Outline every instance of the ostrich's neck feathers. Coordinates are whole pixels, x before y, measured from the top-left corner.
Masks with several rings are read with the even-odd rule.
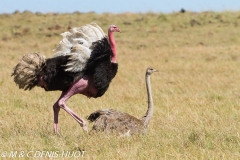
[[[117,57],[116,45],[114,37],[113,32],[112,33],[109,29],[108,32],[109,41],[113,55],[112,56],[112,60],[110,60],[114,63],[116,63]]]
[[[150,78],[150,74],[146,73],[146,78],[145,76],[146,80],[146,85],[148,100],[148,108],[145,114],[141,119],[143,122],[145,127],[146,126],[149,124],[149,123],[153,115],[153,109],[154,111],[153,107],[154,109],[153,102],[151,88]]]

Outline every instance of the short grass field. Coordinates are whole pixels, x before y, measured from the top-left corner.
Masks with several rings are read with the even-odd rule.
[[[212,159],[240,159],[240,12],[207,12],[197,13],[191,12],[164,14],[158,13],[135,14],[131,13],[115,14],[106,13],[102,14],[75,12],[71,14],[61,14],[51,13],[45,14],[26,12],[21,13],[5,14],[0,14],[0,135],[0,159],[12,157],[19,159],[93,159],[110,160],[117,159],[121,160],[132,159],[146,160],[165,159]],[[108,90],[102,97],[95,99],[80,95],[76,95],[67,101],[67,105],[80,116],[86,118],[92,112],[99,109],[110,108],[126,112],[139,118],[143,116],[147,108],[147,97],[145,85],[145,71],[147,67],[152,66],[160,71],[151,75],[151,81],[154,104],[154,114],[149,126],[148,135],[137,135],[130,137],[123,137],[115,135],[96,134],[92,135],[86,134],[76,121],[61,109],[59,119],[60,135],[56,135],[53,131],[53,111],[52,107],[60,95],[61,91],[51,92],[46,92],[42,89],[37,87],[30,91],[20,90],[15,84],[11,75],[13,68],[24,54],[34,52],[40,52],[50,57],[54,54],[53,50],[61,40],[61,33],[71,28],[87,24],[95,21],[106,32],[109,25],[114,24],[121,28],[122,33],[114,33],[117,46],[119,69]],[[56,153],[71,153],[84,152],[83,156],[75,155],[46,155],[47,152]],[[88,123],[88,128],[91,129],[92,123]]]

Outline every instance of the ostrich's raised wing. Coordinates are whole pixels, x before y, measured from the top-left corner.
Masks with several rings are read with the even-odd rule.
[[[70,30],[61,34],[63,37],[59,44],[54,51],[56,51],[56,52],[53,56],[53,57],[60,56],[70,55],[69,62],[67,63],[65,71],[76,72],[81,72],[84,68],[87,62],[90,57],[92,50],[92,44],[97,41],[100,40],[106,36],[102,29],[95,23],[91,23],[84,26],[79,27],[70,29]]]

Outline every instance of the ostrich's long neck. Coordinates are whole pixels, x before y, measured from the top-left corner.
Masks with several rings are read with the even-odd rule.
[[[112,33],[109,29],[108,32],[109,41],[111,46],[111,51],[112,49],[113,54],[111,62],[114,63],[116,63],[117,56],[116,49],[116,45],[114,37],[113,32]]]
[[[149,124],[149,123],[153,115],[153,109],[154,111],[153,106],[154,108],[153,103],[152,94],[151,90],[150,75],[146,73],[146,84],[148,99],[148,107],[147,111],[144,116],[143,116],[141,120],[143,121],[145,127],[146,126]]]

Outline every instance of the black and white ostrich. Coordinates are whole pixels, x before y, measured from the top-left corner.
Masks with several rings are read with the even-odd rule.
[[[88,97],[92,97],[96,98],[102,96],[108,88],[111,81],[116,75],[118,67],[117,61],[116,45],[113,32],[120,32],[120,29],[114,25],[110,25],[108,29],[108,36],[106,36],[102,29],[95,23],[91,23],[77,28],[73,28],[66,32],[62,33],[63,39],[55,50],[56,52],[52,58],[45,59],[44,55],[40,53],[35,53],[25,54],[16,66],[14,67],[12,75],[16,84],[18,85],[20,89],[29,90],[36,86],[42,87],[47,91],[53,91],[58,90],[62,91],[61,96],[53,106],[54,114],[54,131],[58,134],[58,116],[61,107],[63,109],[68,113],[82,126],[85,131],[87,131],[86,122],[72,111],[66,104],[66,101],[72,96],[76,94],[82,94]]]

